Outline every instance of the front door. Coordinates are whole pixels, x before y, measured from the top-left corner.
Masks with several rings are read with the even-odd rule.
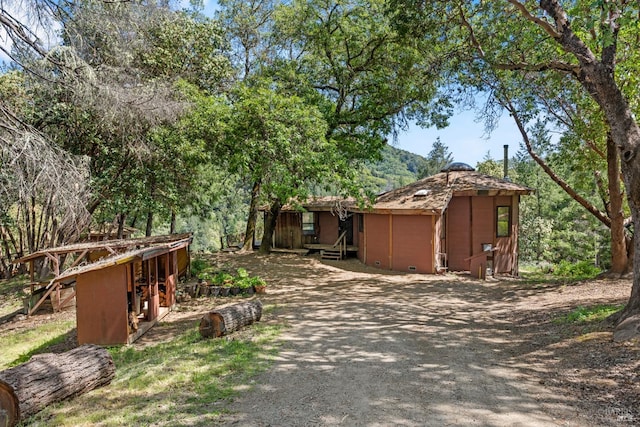
[[[347,232],[345,236],[347,245],[353,245],[353,215],[351,214],[344,220],[339,220],[339,224],[338,237],[342,235],[342,233],[346,230]]]

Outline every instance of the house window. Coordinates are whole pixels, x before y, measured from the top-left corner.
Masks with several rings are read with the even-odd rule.
[[[496,225],[496,237],[506,237],[510,236],[511,224],[511,206],[497,206]]]
[[[360,232],[364,232],[364,215],[362,214],[358,214],[358,231]]]
[[[304,235],[314,235],[315,233],[315,216],[313,212],[303,212],[302,215],[302,230]]]

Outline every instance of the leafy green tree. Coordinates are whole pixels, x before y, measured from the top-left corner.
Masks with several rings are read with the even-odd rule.
[[[290,199],[303,199],[307,196],[311,184],[322,182],[333,174],[332,166],[335,162],[332,146],[325,140],[326,124],[322,116],[316,107],[305,104],[302,99],[292,94],[270,88],[268,84],[260,83],[249,85],[238,85],[235,91],[227,128],[227,134],[223,148],[225,157],[229,159],[231,171],[247,177],[248,181],[254,183],[252,191],[258,192],[269,205],[261,247],[261,251],[270,252],[275,222],[282,206]]]
[[[445,166],[453,161],[453,156],[446,145],[440,141],[439,136],[434,143],[431,151],[427,154],[425,167],[420,172],[419,177],[421,178],[433,175],[440,172]]]
[[[636,73],[638,61],[635,54],[626,54],[638,50],[638,31],[635,21],[639,11],[637,2],[609,1],[567,3],[556,0],[543,0],[538,3],[506,0],[497,2],[447,2],[421,3],[401,2],[405,16],[411,18],[411,12],[417,12],[417,21],[448,8],[448,19],[458,25],[456,36],[461,42],[461,52],[472,53],[459,63],[463,66],[460,82],[485,89],[490,88],[495,100],[513,116],[527,146],[531,145],[527,130],[528,125],[536,121],[544,101],[537,98],[536,91],[540,85],[528,83],[537,77],[564,82],[564,87],[572,87],[571,93],[559,90],[557,100],[572,99],[564,96],[573,94],[578,86],[583,99],[588,98],[598,107],[609,134],[613,154],[618,151],[632,219],[636,225],[640,219],[640,163],[637,158],[640,147],[640,128],[634,114],[637,105],[636,84],[627,84],[626,80]],[[640,313],[640,241],[634,240],[634,283],[631,296],[619,319],[623,320]],[[584,202],[584,207],[605,223],[608,217]],[[618,190],[617,179],[610,179],[611,197]],[[618,207],[610,209],[617,222],[623,217]],[[629,332],[628,325],[621,322],[618,326]],[[612,177],[616,162],[610,161]],[[618,241],[621,237],[619,233],[612,236]],[[538,163],[548,172],[542,162]]]

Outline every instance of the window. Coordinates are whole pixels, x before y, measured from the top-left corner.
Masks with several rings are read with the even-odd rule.
[[[358,214],[358,231],[360,232],[364,232],[364,215],[362,214]]]
[[[506,237],[510,236],[511,224],[511,206],[497,206],[496,225],[496,237]]]
[[[302,230],[304,235],[314,235],[315,233],[315,216],[313,212],[303,212],[302,215]]]

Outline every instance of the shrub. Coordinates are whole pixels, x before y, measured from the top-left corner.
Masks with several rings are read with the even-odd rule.
[[[620,310],[625,306],[621,305],[612,305],[603,304],[595,306],[587,307],[579,306],[565,316],[556,319],[555,323],[577,323],[598,322],[603,320],[612,314]]]
[[[201,274],[206,270],[208,266],[206,261],[204,259],[196,258],[191,261],[191,275],[196,277],[200,277]]]
[[[563,278],[577,280],[592,278],[598,275],[601,271],[598,267],[594,266],[590,261],[581,261],[576,263],[572,263],[563,260],[554,268],[554,275]]]

